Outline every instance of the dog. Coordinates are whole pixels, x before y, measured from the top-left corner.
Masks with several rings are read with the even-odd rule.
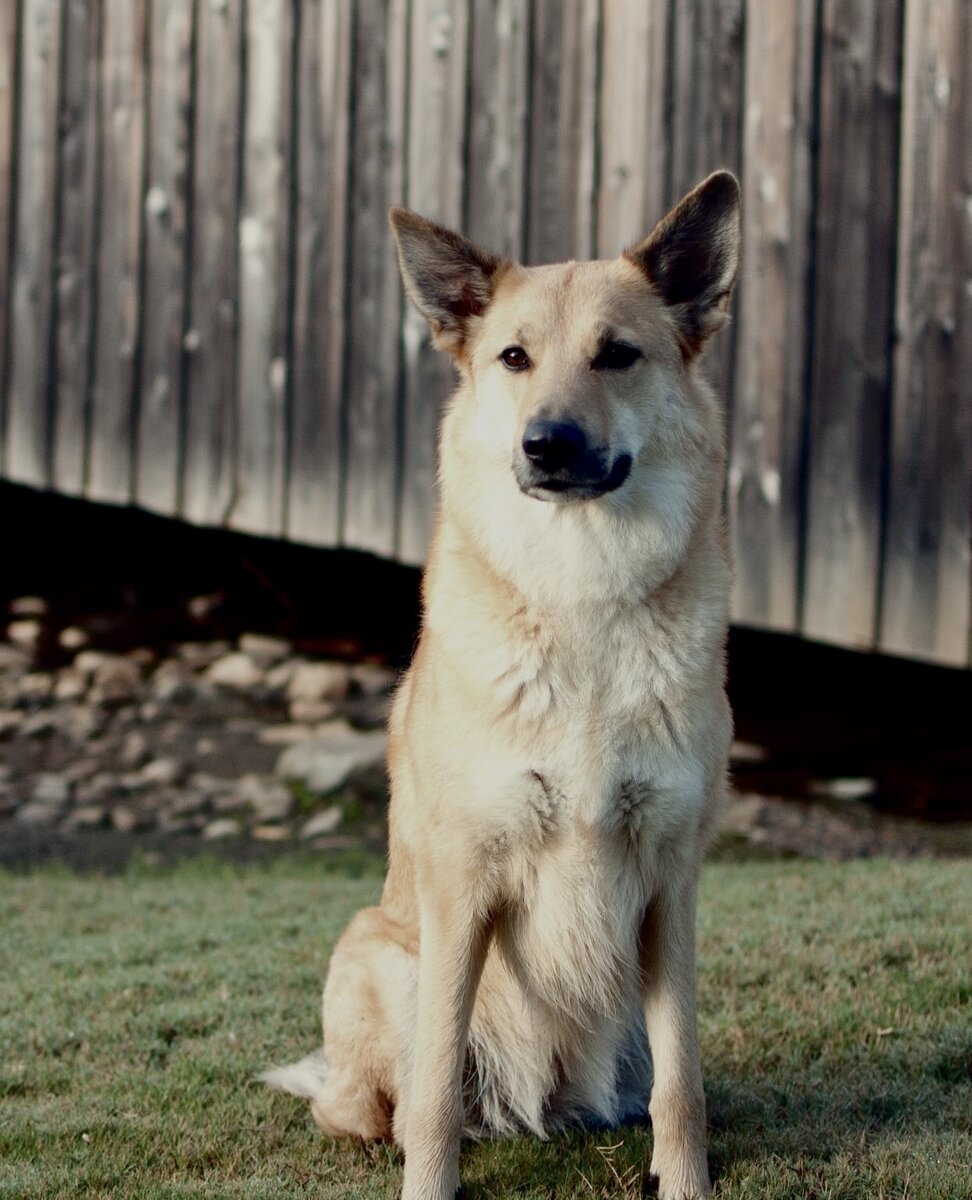
[[[722,507],[725,460],[723,415],[697,364],[703,344],[725,321],[739,255],[739,190],[733,175],[720,170],[684,197],[644,240],[615,259],[528,268],[486,252],[464,238],[403,209],[389,214],[405,287],[461,376],[440,428],[440,505],[423,583],[423,624],[414,659],[397,692],[389,728],[389,865],[381,902],[354,917],[333,952],[323,996],[324,1053],[264,1075],[267,1082],[310,1099],[313,1116],[327,1135],[396,1140],[405,1150],[403,1200],[452,1200],[458,1188],[460,1139],[531,1130],[542,1136],[577,1122],[611,1125],[649,1111],[653,1129],[652,1173],[665,1200],[709,1196],[703,1087],[696,1030],[695,906],[700,864],[722,803],[732,722],[723,682],[731,567]]]

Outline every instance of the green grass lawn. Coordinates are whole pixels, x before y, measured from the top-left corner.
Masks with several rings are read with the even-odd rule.
[[[164,871],[141,867],[120,878],[78,877],[54,870],[0,877],[0,1196],[152,1198],[171,1197],[395,1197],[400,1176],[400,1158],[392,1148],[328,1143],[319,1136],[304,1105],[249,1082],[255,1070],[303,1054],[318,1042],[318,997],[329,948],[352,911],[376,897],[381,880],[378,866],[299,861],[235,868],[194,863]],[[968,861],[836,864],[789,862],[710,865],[701,900],[701,1025],[711,1131],[710,1158],[720,1197],[965,1200],[972,1194],[972,870]],[[630,1127],[614,1133],[580,1133],[543,1143],[527,1138],[468,1147],[463,1155],[464,1198],[641,1196],[651,1131]]]

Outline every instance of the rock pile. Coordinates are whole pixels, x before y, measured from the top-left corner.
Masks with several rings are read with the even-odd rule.
[[[63,665],[44,669],[35,660],[39,616],[28,599],[17,603],[0,648],[0,838],[6,824],[41,826],[61,833],[106,828],[132,833],[193,834],[210,839],[241,837],[274,840],[383,836],[385,724],[394,675],[379,665],[313,661],[294,653],[287,640],[260,634],[243,635],[237,642],[189,642],[162,653],[145,647],[118,654],[91,648],[80,631],[65,628],[59,636]]]

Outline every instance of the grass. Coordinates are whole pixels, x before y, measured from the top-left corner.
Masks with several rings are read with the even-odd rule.
[[[325,868],[318,859],[236,868],[195,862],[164,871],[142,866],[119,878],[79,877],[55,870],[0,877],[0,1197],[227,1198],[312,1197],[395,1197],[400,1179],[400,1159],[393,1148],[328,1143],[317,1135],[304,1106],[249,1082],[256,1069],[303,1053],[318,1042],[317,999],[329,947],[351,913],[379,893],[380,868],[366,859]],[[788,863],[712,864],[705,874],[700,921],[702,1038],[711,1130],[710,1159],[722,1199],[968,1200],[972,1175],[972,1051],[970,933],[972,874],[969,862]],[[580,1132],[545,1143],[529,1138],[467,1147],[463,1156],[464,1197],[598,1198],[641,1196],[651,1137],[649,1129],[628,1128],[611,1133]]]

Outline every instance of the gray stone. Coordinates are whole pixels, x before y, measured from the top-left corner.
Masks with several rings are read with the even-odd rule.
[[[316,725],[335,717],[336,707],[333,702],[325,700],[293,699],[289,705],[289,714],[293,722],[309,725]]]
[[[280,842],[288,840],[293,834],[292,827],[288,824],[259,824],[251,827],[250,836],[256,840]]]
[[[75,744],[84,744],[104,729],[105,717],[101,711],[91,705],[74,705],[60,712],[58,726],[63,733]]]
[[[73,668],[87,678],[91,679],[99,668],[112,661],[124,661],[121,655],[114,655],[108,652],[91,649],[86,649],[81,651],[74,657]]]
[[[17,731],[21,737],[35,737],[45,735],[54,731],[58,726],[57,714],[51,710],[43,710],[24,716],[20,721]]]
[[[11,815],[16,811],[20,803],[20,799],[12,785],[6,782],[0,782],[0,816],[6,817]]]
[[[256,687],[263,681],[263,672],[249,656],[240,652],[231,652],[211,664],[205,671],[205,679],[211,683],[238,691],[246,691]]]
[[[23,675],[18,682],[16,690],[18,702],[23,705],[30,706],[46,702],[51,698],[53,690],[53,677],[50,672],[40,671],[34,671]]]
[[[30,662],[30,655],[23,648],[4,642],[0,642],[0,672],[20,672],[26,669]]]
[[[93,805],[106,802],[118,794],[120,790],[119,777],[109,772],[100,771],[89,778],[75,785],[75,798],[78,803],[84,805]]]
[[[19,806],[14,816],[15,820],[21,823],[32,825],[52,825],[58,822],[62,811],[59,807],[41,802],[31,801]]]
[[[240,822],[232,818],[225,817],[216,819],[206,824],[202,831],[203,838],[209,840],[221,840],[240,836],[242,832],[242,827]]]
[[[33,784],[31,790],[31,798],[33,802],[46,804],[55,808],[64,807],[69,803],[71,795],[71,786],[69,781],[63,774],[54,772],[40,772],[34,776]]]
[[[345,664],[331,662],[304,662],[297,665],[293,672],[287,688],[287,695],[289,700],[316,701],[340,701],[347,695],[350,682],[350,670]]]
[[[49,609],[48,603],[43,597],[29,595],[13,598],[8,605],[8,612],[15,617],[40,617],[46,615]]]
[[[247,655],[256,665],[265,670],[279,663],[291,654],[291,645],[286,639],[257,633],[245,633],[239,639],[238,646],[240,651]]]
[[[84,676],[72,668],[66,668],[58,672],[53,691],[54,699],[60,702],[69,702],[80,700],[85,694],[87,690],[87,684]]]
[[[230,652],[231,647],[227,641],[213,641],[211,642],[186,642],[177,647],[178,658],[192,671],[200,672]]]
[[[176,784],[184,776],[185,770],[184,765],[177,759],[170,757],[160,757],[145,764],[138,773],[144,785],[160,785],[164,786]]]
[[[0,711],[0,738],[5,738],[21,730],[25,718],[23,713],[18,711]]]
[[[342,822],[344,813],[340,805],[332,805],[310,817],[302,826],[300,832],[300,839],[306,839],[329,834],[334,832]]]
[[[110,810],[109,819],[112,827],[118,832],[129,833],[148,827],[151,823],[150,818],[129,806],[117,805]]]
[[[376,664],[365,663],[356,665],[351,669],[351,678],[355,688],[364,694],[370,696],[385,694],[392,689],[396,680],[396,673],[389,668]]]
[[[87,805],[73,808],[68,814],[63,824],[64,830],[87,829],[92,829],[102,827],[108,822],[109,816],[108,810],[104,806],[96,805]]]
[[[272,745],[290,745],[306,741],[312,737],[312,731],[307,725],[289,723],[264,726],[257,732],[257,739],[261,744]]]
[[[250,773],[241,777],[238,783],[238,793],[243,801],[252,809],[254,816],[259,823],[265,824],[283,820],[291,815],[295,806],[295,799],[291,792],[277,780]]]
[[[313,792],[325,794],[341,786],[355,770],[378,764],[385,758],[386,738],[384,732],[359,733],[343,721],[336,721],[320,728],[313,737],[291,746],[284,751],[277,762],[276,774],[282,778],[299,780]]]
[[[877,789],[876,781],[871,778],[846,777],[817,781],[810,786],[811,795],[829,798],[841,801],[859,801],[864,800],[875,793]]]
[[[7,626],[7,637],[11,643],[31,653],[35,650],[40,638],[42,627],[40,621],[33,618],[25,618],[11,621]]]
[[[134,770],[144,766],[150,755],[149,741],[144,731],[136,729],[128,732],[125,736],[118,754],[119,764],[128,769]]]
[[[92,683],[91,694],[92,701],[107,705],[116,705],[123,704],[138,698],[141,690],[141,671],[137,662],[129,658],[121,656],[109,656],[106,660],[97,665],[91,674]],[[84,652],[76,657],[75,664],[86,653],[92,652]]]
[[[274,697],[283,696],[298,665],[296,661],[288,659],[269,669],[266,673],[263,683],[263,690],[269,696]]]
[[[169,659],[162,662],[156,669],[152,676],[150,685],[152,697],[163,704],[191,699],[195,692],[194,679],[188,667],[178,660]]]
[[[85,631],[77,627],[71,627],[63,628],[58,635],[58,642],[61,648],[70,652],[75,652],[81,649],[87,645],[89,641],[89,637]]]

